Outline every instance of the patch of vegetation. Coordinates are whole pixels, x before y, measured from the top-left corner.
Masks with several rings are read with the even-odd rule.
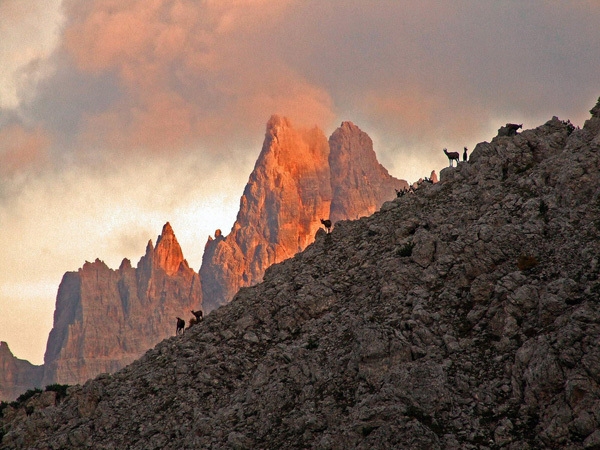
[[[535,267],[539,264],[538,260],[533,256],[524,254],[521,254],[518,259],[517,262],[517,266],[519,270],[524,271],[529,270]]]
[[[397,250],[397,252],[400,257],[410,257],[412,254],[413,249],[415,245],[415,244],[411,242],[406,244],[401,248]]]
[[[67,396],[67,390],[70,386],[67,384],[52,384],[46,386],[45,391],[49,391],[56,392],[56,401],[59,402]]]
[[[9,403],[4,401],[3,401],[1,402],[0,403],[0,418],[2,418],[4,413],[4,411],[9,405]]]
[[[21,406],[28,400],[34,396],[40,393],[42,393],[42,390],[38,388],[34,388],[34,389],[27,390],[26,392],[22,394],[14,401],[10,403],[10,406],[14,408],[18,408]]]

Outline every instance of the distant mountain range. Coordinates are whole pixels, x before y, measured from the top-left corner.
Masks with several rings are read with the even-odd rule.
[[[409,183],[395,178],[378,162],[369,136],[352,123],[344,121],[328,140],[319,128],[297,129],[284,117],[274,116],[268,121],[263,147],[240,201],[240,211],[229,235],[223,236],[218,229],[207,241],[200,271],[196,273],[187,265],[170,223],[165,225],[154,246],[151,241],[135,269],[126,258],[117,270],[110,269],[101,261],[87,262],[78,271],[65,273],[58,290],[53,328],[49,336],[43,366],[35,366],[15,358],[4,342],[0,348],[0,400],[11,400],[28,388],[48,385],[81,383],[101,373],[112,373],[132,362],[163,339],[175,334],[175,317],[191,318],[191,310],[202,309],[207,313],[229,302],[240,288],[253,285],[261,281],[267,267],[293,256],[312,243],[323,218],[332,220],[355,219],[372,214],[387,200],[394,198],[395,190],[407,188]]]

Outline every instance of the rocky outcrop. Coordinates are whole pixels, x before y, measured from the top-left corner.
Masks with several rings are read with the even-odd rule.
[[[318,230],[315,242],[300,254],[268,269],[261,284],[240,290],[232,302],[215,311],[183,336],[167,339],[125,369],[72,388],[64,401],[48,408],[37,407],[38,397],[19,407],[4,409],[2,448],[208,448],[283,448],[446,449],[481,448],[531,449],[594,449],[600,447],[600,220],[600,126],[594,117],[580,131],[555,118],[537,128],[476,145],[471,160],[441,171],[439,184],[422,183],[413,193],[383,204],[380,212],[357,221],[339,221],[330,235]]]
[[[207,242],[200,271],[205,309],[209,311],[229,302],[240,287],[251,286],[261,281],[267,267],[291,257],[313,242],[316,230],[321,226],[320,218],[329,218],[334,222],[344,219],[355,219],[371,214],[379,208],[384,201],[395,197],[394,189],[401,189],[408,186],[407,182],[393,178],[377,161],[371,139],[355,125],[345,121],[327,142],[322,131],[317,128],[306,130],[295,129],[286,118],[273,116],[268,123],[263,148],[243,194],[237,219],[229,235],[224,238],[219,230]]]
[[[332,199],[331,208],[329,216],[334,223],[340,220],[352,220],[373,214],[384,202],[393,198],[395,194],[395,189],[401,190],[409,187],[405,180],[399,180],[391,176],[388,172],[377,160],[372,141],[370,137],[351,122],[343,122],[339,128],[329,137],[329,145],[330,149],[329,162],[331,177]]]
[[[176,316],[188,316],[191,309],[198,309],[201,305],[201,292],[198,274],[193,271],[184,260],[180,246],[168,222],[158,238],[155,249],[150,241],[137,269],[125,258],[118,270],[111,270],[103,261],[88,262],[77,272],[69,272],[65,274],[58,291],[53,328],[49,336],[45,357],[42,385],[54,383],[68,384],[81,383],[101,373],[115,371],[132,362],[163,339],[175,333]]]
[[[6,342],[0,342],[0,399],[7,401],[15,400],[18,396],[31,387],[38,386],[41,381],[43,374],[43,366],[37,366],[30,363],[28,361],[17,358],[13,355]]]

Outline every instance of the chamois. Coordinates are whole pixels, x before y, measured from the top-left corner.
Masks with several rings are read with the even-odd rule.
[[[183,334],[184,332],[185,325],[185,321],[182,319],[178,317],[176,317],[177,321],[176,335]]]
[[[321,218],[320,220],[323,225],[324,225],[327,230],[328,235],[331,231],[331,228],[332,224],[331,220],[327,219],[325,219],[325,220]]]
[[[513,136],[517,134],[517,130],[521,128],[522,128],[523,124],[506,123],[506,127],[508,130],[508,136]]]
[[[197,322],[196,323],[202,320],[203,320],[203,312],[202,310],[194,311],[192,309],[191,313],[195,316]]]
[[[467,147],[464,147],[463,157],[463,161],[467,161],[468,157],[467,153],[468,151]]]
[[[459,159],[460,161],[460,156],[458,152],[448,152],[446,148],[443,149],[443,150],[449,160],[449,167],[453,167],[453,161],[456,161],[458,166]]]

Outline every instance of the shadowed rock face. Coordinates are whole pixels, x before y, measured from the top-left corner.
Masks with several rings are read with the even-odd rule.
[[[263,283],[240,290],[230,303],[218,309],[184,335],[164,340],[127,368],[71,388],[65,400],[44,410],[40,394],[18,408],[5,408],[0,424],[4,432],[1,448],[259,448],[461,449],[466,448],[551,449],[592,449],[600,446],[600,239],[600,131],[595,117],[578,131],[555,118],[540,127],[478,144],[470,161],[442,170],[439,184],[424,183],[412,193],[383,204],[379,212],[357,221],[339,221],[331,234],[319,231],[314,242],[299,254],[266,270]]]
[[[263,148],[243,194],[237,219],[229,235],[225,237],[219,235],[207,242],[200,271],[205,309],[209,311],[230,301],[239,288],[256,284],[261,280],[267,267],[291,257],[313,242],[315,233],[321,226],[320,218],[330,218],[334,222],[344,219],[355,219],[374,213],[385,201],[395,197],[395,189],[401,189],[408,186],[407,182],[393,178],[378,162],[370,138],[351,122],[344,122],[328,141],[320,129],[296,130],[286,118],[273,116],[268,123]]]
[[[40,385],[43,374],[43,366],[37,366],[32,364],[25,360],[18,359],[13,355],[6,342],[0,342],[0,399],[7,401],[11,401],[16,399],[21,394],[31,387]]]
[[[164,338],[174,334],[176,325],[175,318],[201,306],[201,292],[198,274],[188,267],[171,226],[167,222],[158,238],[156,248],[149,241],[145,256],[141,258],[137,269],[131,267],[129,260],[124,260],[118,270],[111,270],[100,259],[92,263],[86,262],[79,271],[66,273],[59,288],[54,319],[54,325],[49,337],[45,357],[43,385],[54,383],[68,384],[81,383],[100,373],[113,372],[127,365]]]
[[[408,187],[408,183],[403,180],[399,180],[391,176],[388,172],[377,160],[372,141],[368,135],[351,122],[343,122],[339,128],[332,134],[329,140],[330,153],[329,158],[329,163],[331,175],[332,199],[330,218],[334,223],[340,220],[352,220],[372,214],[379,209],[384,202],[392,199],[395,195],[395,189],[400,190]]]

